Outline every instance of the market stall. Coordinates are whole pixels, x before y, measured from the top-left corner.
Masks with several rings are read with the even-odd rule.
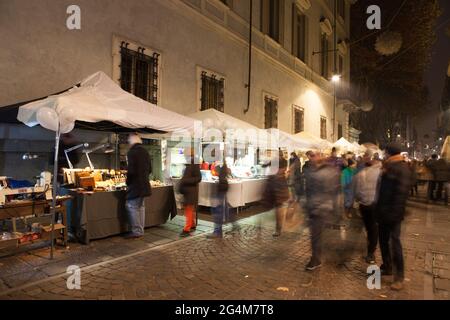
[[[340,138],[340,139],[333,144],[333,146],[339,150],[341,152],[355,152],[357,151],[354,145],[347,140],[343,137]]]
[[[71,131],[75,128],[121,133],[126,132],[192,132],[194,128],[194,120],[149,103],[123,90],[103,72],[97,72],[67,91],[23,105],[17,105],[17,120],[31,127],[38,125],[55,132],[55,156],[53,180],[53,186],[57,185],[56,181],[57,173],[60,135]],[[68,193],[75,197],[70,215],[71,228],[86,242],[92,239],[112,235],[127,230],[127,226],[124,222],[125,186],[126,172],[112,172],[111,168],[107,169],[95,169],[89,160],[90,167],[83,169],[68,169],[63,172]],[[152,184],[152,196],[146,199],[146,227],[163,223],[176,215],[173,187],[157,181],[148,182]],[[53,188],[53,208],[55,208],[56,188]]]
[[[258,162],[258,148],[267,143],[266,132],[250,124],[214,109],[209,109],[189,115],[189,116],[202,122],[202,141],[200,142],[198,151],[201,155],[202,169],[202,181],[199,186],[199,205],[209,207],[214,206],[211,199],[212,190],[218,181],[217,173],[214,169],[216,164],[226,162],[231,172],[231,177],[229,177],[229,189],[227,193],[228,202],[231,207],[238,208],[260,200],[263,193],[263,189],[266,179],[264,172]],[[215,157],[207,157],[212,153]]]

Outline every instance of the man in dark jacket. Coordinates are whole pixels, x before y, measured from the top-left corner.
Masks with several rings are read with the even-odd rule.
[[[149,154],[142,146],[142,139],[136,134],[130,134],[128,140],[131,147],[127,154],[128,165],[127,170],[127,178],[126,182],[127,186],[127,198],[126,205],[131,231],[127,236],[127,238],[138,238],[144,236],[145,218],[145,208],[144,203],[145,197],[151,196],[151,187],[149,181],[149,176],[151,173],[151,164]]]
[[[401,226],[405,213],[406,202],[408,197],[411,184],[411,173],[407,164],[401,154],[401,145],[394,143],[390,143],[386,148],[387,159],[383,166],[381,178],[378,190],[378,199],[376,207],[376,213],[379,226],[379,240],[383,263],[381,266],[382,275],[391,275],[393,272],[393,267],[395,267],[394,281],[390,288],[394,290],[400,290],[403,288],[404,272],[404,262],[401,242],[400,240]],[[390,248],[390,243],[392,247],[392,255]]]
[[[339,177],[339,171],[328,161],[322,158],[320,153],[314,153],[310,155],[310,160],[312,164],[306,182],[307,193],[306,202],[306,207],[311,237],[311,241],[312,255],[310,260],[305,269],[311,271],[321,267],[322,245],[322,237],[325,221],[329,219],[333,213],[333,205],[336,187]]]

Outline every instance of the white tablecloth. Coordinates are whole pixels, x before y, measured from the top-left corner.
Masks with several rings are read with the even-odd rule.
[[[227,194],[227,199],[230,206],[234,208],[245,206],[247,204],[261,200],[264,190],[266,179],[246,179],[238,182],[230,182]],[[214,182],[202,181],[199,185],[199,206],[212,207],[216,205],[212,196]],[[178,207],[181,208],[180,204],[183,196],[178,193],[178,186],[180,179],[173,179],[172,181],[174,185],[175,195]]]
[[[245,179],[247,180],[242,180],[242,201],[245,205],[254,202],[261,201],[262,197],[265,187],[267,179]]]

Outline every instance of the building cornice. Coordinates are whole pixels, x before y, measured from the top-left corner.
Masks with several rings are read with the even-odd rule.
[[[252,28],[253,36],[253,42],[252,49],[270,62],[280,70],[289,73],[289,74],[306,82],[308,86],[313,86],[330,97],[333,97],[333,89],[331,83],[322,77],[308,66],[295,57],[276,42],[253,26]],[[215,0],[159,0],[161,4],[172,8],[176,8],[179,13],[185,16],[189,14],[202,19],[196,21],[211,29],[220,33],[246,47],[248,46],[248,22],[233,11],[228,9],[223,11],[223,18],[221,19],[206,11],[207,5],[215,5]],[[230,20],[239,24],[244,29],[238,30],[232,30]],[[200,3],[200,6],[195,6],[192,2]],[[181,3],[183,8],[178,5]],[[320,86],[317,82],[322,83]]]

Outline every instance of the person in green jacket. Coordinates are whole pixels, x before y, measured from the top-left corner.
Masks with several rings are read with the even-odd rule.
[[[344,207],[347,218],[352,218],[353,198],[353,192],[352,183],[353,177],[356,172],[356,162],[350,158],[348,161],[348,166],[342,171],[341,176],[341,185],[343,189],[344,199]]]

